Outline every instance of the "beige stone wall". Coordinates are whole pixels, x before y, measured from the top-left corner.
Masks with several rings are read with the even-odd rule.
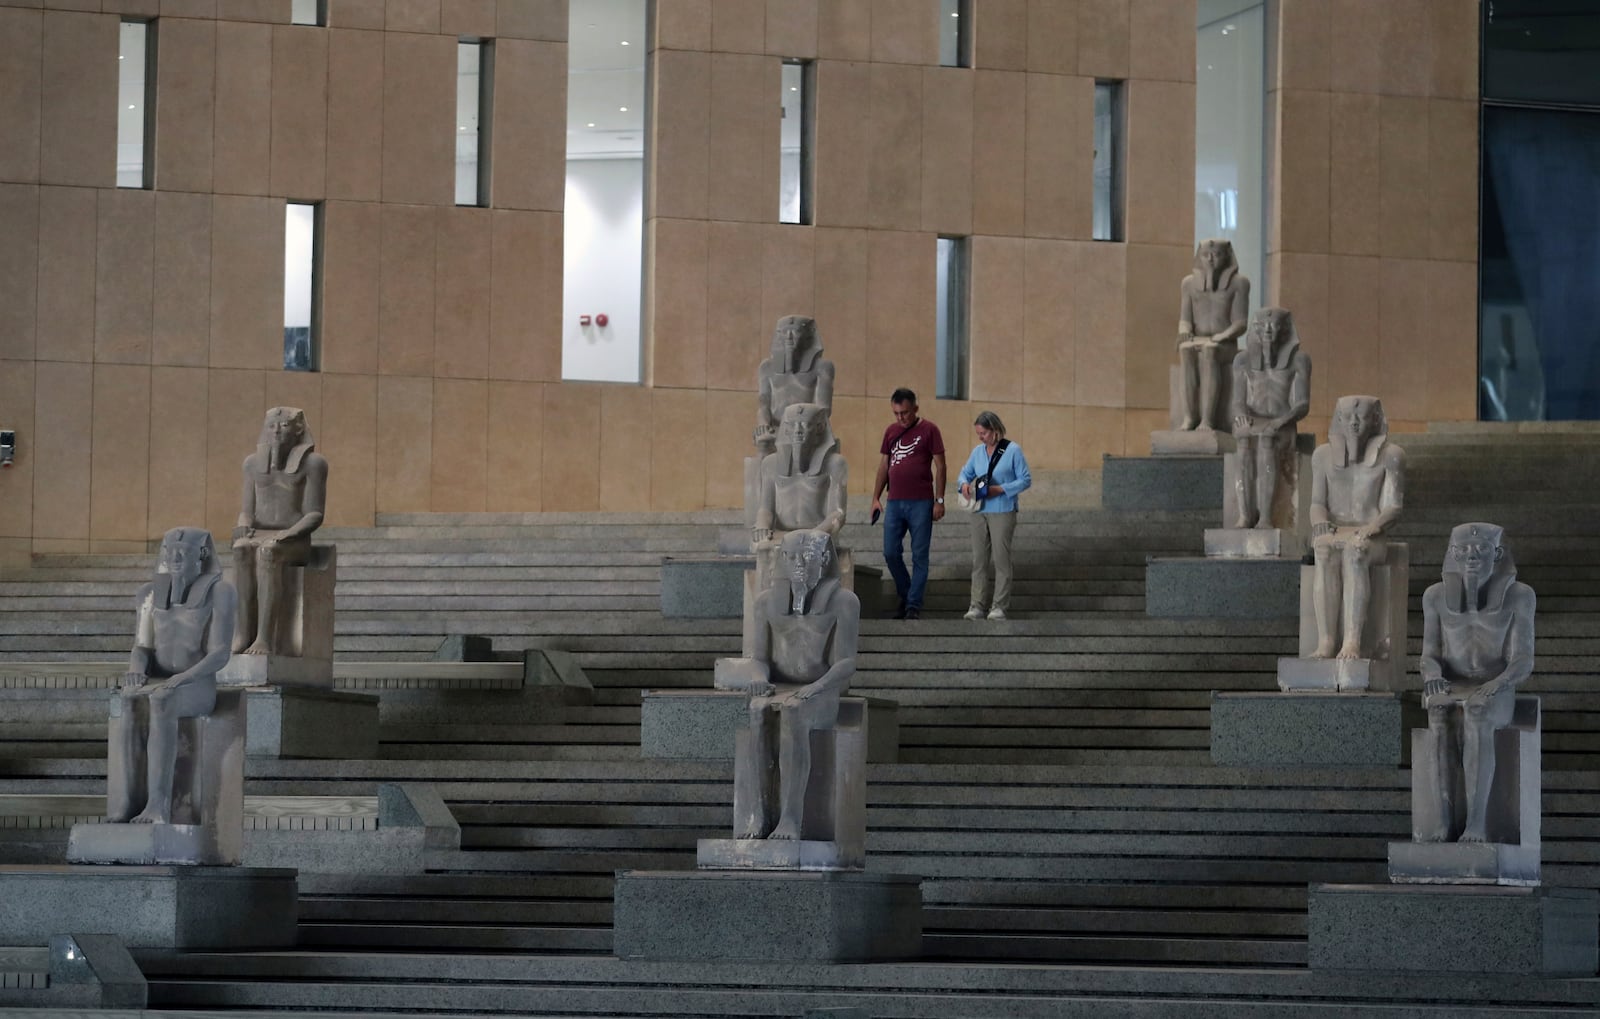
[[[909,385],[956,451],[969,449],[977,409],[998,411],[1037,469],[1095,466],[1104,452],[1147,451],[1147,431],[1164,420],[1179,286],[1192,254],[1195,11],[1192,0],[982,0],[974,5],[975,70],[938,67],[935,0],[657,0],[652,214],[647,245],[655,268],[647,304],[656,397],[704,406],[712,473],[655,485],[666,506],[733,505],[741,499],[736,462],[749,449],[750,387],[772,323],[782,313],[813,314],[838,372],[834,418],[859,492],[870,486],[892,389]],[[784,57],[817,61],[814,226],[775,225],[777,122],[772,116]],[[972,236],[971,401],[934,401],[935,244],[939,234]],[[1097,78],[1126,80],[1129,122],[1126,244],[1091,241],[1093,84]]]
[[[302,405],[334,470],[329,522],[364,525],[381,512],[687,509],[737,505],[753,413],[752,379],[776,317],[813,313],[838,371],[835,422],[860,492],[869,486],[891,389],[909,384],[959,452],[976,409],[995,408],[1039,469],[1096,465],[1103,452],[1139,452],[1164,416],[1178,289],[1193,247],[1194,0],[977,0],[975,70],[936,67],[935,0],[656,0],[645,308],[647,386],[560,383],[567,0],[329,0],[329,28],[289,26],[290,0],[0,0],[0,425],[20,432],[18,465],[0,476],[0,550],[131,550],[180,521],[226,531],[236,511],[240,467],[269,405]],[[1285,0],[1277,123],[1286,184],[1275,202],[1272,271],[1319,361],[1318,409],[1334,390],[1376,388],[1399,372],[1420,373],[1421,386],[1383,394],[1398,418],[1470,416],[1472,392],[1470,355],[1475,247],[1475,29],[1469,0]],[[117,190],[114,183],[117,22],[122,15],[160,17],[155,191]],[[492,210],[452,205],[454,38],[497,39]],[[281,372],[283,201],[324,202],[322,372]],[[815,226],[776,224],[778,82],[783,57],[817,60]],[[934,252],[939,233],[973,237],[972,400],[934,401]],[[1090,241],[1092,91],[1096,77],[1129,81],[1126,243]],[[1348,7],[1384,28],[1382,49],[1350,34],[1330,9]],[[1374,353],[1335,368],[1321,352],[1335,335]]]
[[[1414,429],[1429,420],[1474,420],[1477,413],[1478,75],[1479,0],[1279,0],[1278,57],[1268,102],[1276,137],[1268,270],[1275,302],[1291,308],[1315,366],[1312,425],[1320,430],[1340,394],[1378,394],[1395,426]]]

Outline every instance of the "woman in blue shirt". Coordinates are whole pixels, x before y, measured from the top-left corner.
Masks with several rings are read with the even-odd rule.
[[[974,428],[979,441],[959,474],[959,490],[965,498],[979,502],[972,521],[973,565],[970,606],[964,617],[970,621],[984,618],[986,601],[988,620],[1006,620],[1013,577],[1011,551],[1018,510],[1017,496],[1031,486],[1030,470],[1019,446],[1005,438],[1006,428],[995,413],[985,410],[977,416]],[[995,574],[993,602],[989,602],[988,571],[992,559]]]

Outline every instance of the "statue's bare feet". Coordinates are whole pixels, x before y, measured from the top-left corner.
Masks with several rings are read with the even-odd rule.
[[[1479,844],[1488,843],[1485,827],[1481,825],[1469,825],[1460,837],[1458,841],[1462,843],[1470,843]]]
[[[1215,430],[1212,425],[1206,422],[1198,422],[1198,426],[1196,430],[1203,432],[1211,432]]]
[[[767,838],[775,840],[799,840],[800,836],[797,823],[791,820],[782,820]]]
[[[1181,430],[1191,431],[1196,429],[1199,424],[1199,417],[1185,417],[1180,426]]]
[[[269,651],[264,642],[258,640],[240,652],[245,655],[268,655]]]
[[[168,818],[162,813],[151,808],[146,808],[143,812],[132,818],[129,823],[138,824],[165,824],[169,823]]]
[[[1274,530],[1274,526],[1269,517],[1263,515],[1255,524],[1256,529],[1267,530]]]
[[[1316,648],[1312,651],[1308,657],[1314,659],[1328,659],[1334,657],[1334,645],[1332,641],[1320,642]]]
[[[759,826],[747,826],[736,833],[735,838],[739,840],[757,840],[765,838],[765,834]]]
[[[1252,525],[1249,515],[1242,512],[1235,521],[1235,529],[1249,529]]]
[[[1426,843],[1441,843],[1449,840],[1449,836],[1448,827],[1441,826],[1436,828],[1428,830],[1417,837],[1416,841]]]
[[[1356,660],[1362,657],[1358,644],[1350,643],[1346,643],[1340,649],[1337,655],[1337,660]]]

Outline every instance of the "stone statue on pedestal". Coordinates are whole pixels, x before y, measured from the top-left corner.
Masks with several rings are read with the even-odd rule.
[[[743,665],[743,688],[749,690],[749,738],[740,745],[744,757],[736,771],[735,826],[737,839],[800,840],[811,773],[811,733],[834,728],[838,721],[840,699],[854,673],[859,623],[859,600],[838,581],[836,556],[831,535],[819,529],[787,533],[781,544],[782,572],[757,601],[754,654]],[[779,744],[774,755],[768,723],[776,716]]]
[[[242,507],[233,535],[232,547],[241,612],[232,650],[247,655],[299,653],[287,646],[284,633],[297,609],[285,571],[291,566],[304,566],[311,560],[311,536],[324,518],[328,463],[315,449],[302,409],[276,406],[267,412],[258,449],[244,460]]]
[[[128,672],[123,676],[120,693],[121,709],[112,719],[111,743],[114,750],[108,769],[107,821],[165,825],[172,820],[174,783],[179,767],[179,719],[210,716],[217,701],[216,674],[228,660],[236,615],[235,590],[222,577],[209,532],[196,528],[179,527],[165,533],[156,577],[137,592],[137,629]],[[180,763],[190,769],[200,766],[199,759],[190,756]]]
[[[779,427],[789,406],[800,403],[816,404],[831,414],[835,370],[832,362],[824,359],[814,319],[803,316],[786,316],[779,319],[773,333],[770,356],[758,368],[757,418],[754,437],[759,457],[771,454],[776,449]]]
[[[1224,408],[1219,405],[1226,372],[1235,355],[1237,339],[1246,332],[1250,289],[1249,279],[1239,274],[1231,242],[1214,238],[1200,243],[1195,251],[1194,271],[1182,281],[1180,318],[1177,344],[1182,372],[1180,429],[1185,430],[1208,430],[1223,426],[1218,419]]]
[[[1301,350],[1290,312],[1280,308],[1266,308],[1256,312],[1246,337],[1246,346],[1233,361],[1232,417],[1233,433],[1237,446],[1237,478],[1235,482],[1238,511],[1235,528],[1293,526],[1292,509],[1288,520],[1275,520],[1274,507],[1279,501],[1279,488],[1294,481],[1296,424],[1309,410],[1311,359]]]
[[[1434,754],[1432,761],[1415,760],[1412,767],[1433,769],[1432,802],[1417,805],[1418,816],[1432,817],[1435,823],[1416,833],[1417,842],[1486,842],[1491,789],[1496,771],[1495,732],[1512,724],[1516,686],[1530,676],[1534,662],[1536,596],[1530,587],[1517,581],[1513,559],[1505,547],[1502,527],[1485,523],[1467,523],[1452,529],[1441,581],[1429,587],[1422,600],[1425,624],[1421,660],[1424,694]],[[1455,803],[1458,786],[1464,793],[1464,812]],[[1453,822],[1464,813],[1464,826]]]
[[[1317,448],[1312,456],[1313,486],[1310,514],[1314,560],[1314,608],[1318,640],[1310,658],[1358,659],[1370,656],[1374,649],[1363,649],[1361,640],[1370,600],[1369,565],[1386,562],[1385,532],[1401,513],[1404,499],[1405,463],[1403,450],[1388,441],[1388,426],[1378,398],[1358,395],[1339,398],[1329,432],[1329,442]],[[1404,641],[1403,633],[1391,635],[1391,639]]]
[[[847,465],[831,432],[828,409],[818,404],[801,403],[788,406],[784,411],[780,431],[780,447],[762,460],[759,476],[758,499],[752,538],[755,546],[781,541],[786,533],[801,529],[821,529],[834,536],[844,525],[847,488]]]

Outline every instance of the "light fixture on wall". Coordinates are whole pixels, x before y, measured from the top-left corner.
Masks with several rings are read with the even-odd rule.
[[[16,434],[14,430],[0,430],[0,469],[12,468],[15,454]]]

